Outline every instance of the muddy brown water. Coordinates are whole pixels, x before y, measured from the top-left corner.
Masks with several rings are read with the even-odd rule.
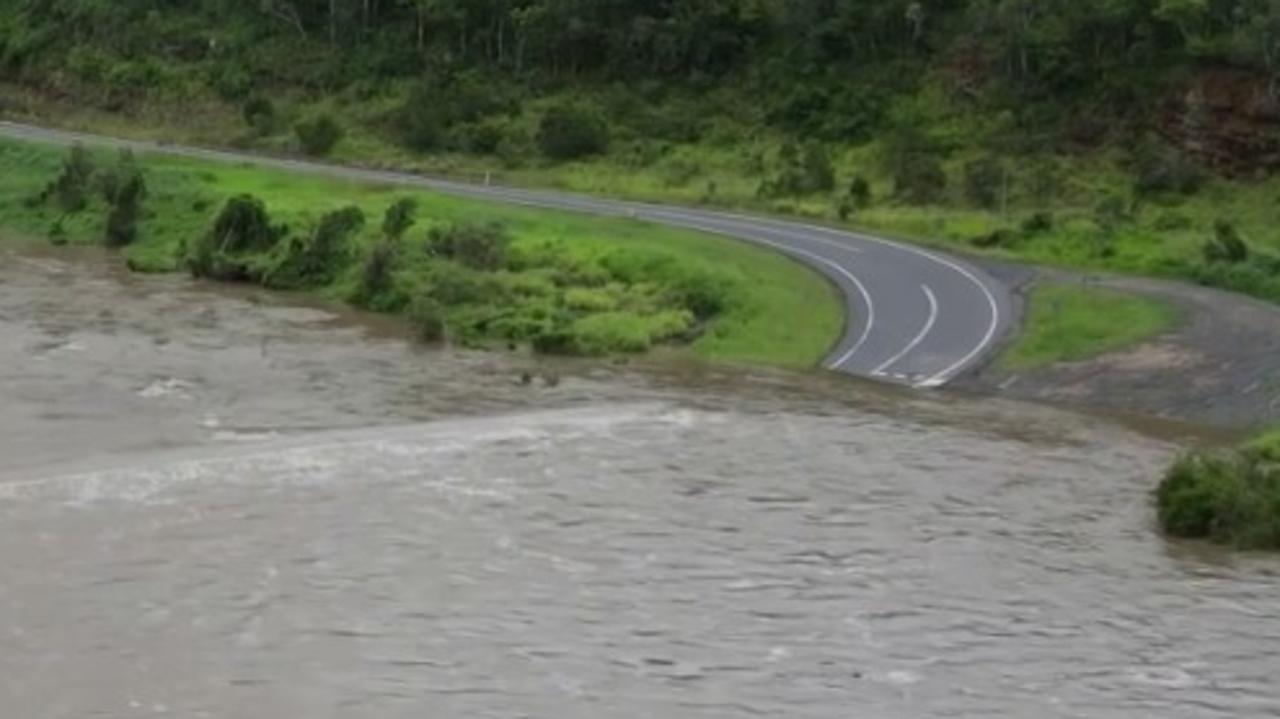
[[[13,717],[823,717],[1262,717],[1280,713],[1280,561],[1167,543],[1153,531],[1149,492],[1177,439],[1113,421],[1029,405],[886,390],[837,378],[677,365],[545,364],[519,356],[415,349],[391,325],[278,296],[124,273],[99,253],[0,251],[0,716]],[[523,372],[556,376],[558,384],[519,382]]]

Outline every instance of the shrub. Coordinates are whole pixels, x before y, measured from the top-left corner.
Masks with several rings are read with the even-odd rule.
[[[37,198],[36,204],[42,204],[52,199],[62,211],[69,214],[83,210],[88,204],[90,188],[95,169],[91,156],[83,146],[77,143],[71,147],[58,176],[46,186]]]
[[[1102,199],[1095,207],[1093,220],[1105,236],[1110,236],[1123,224],[1129,221],[1131,217],[1128,206],[1124,199],[1115,195],[1111,195]]]
[[[394,277],[394,271],[399,259],[400,251],[396,242],[385,240],[373,246],[365,258],[356,287],[349,298],[352,303],[370,310],[382,312],[399,312],[409,304],[409,297],[397,287]]]
[[[427,250],[431,256],[453,260],[472,269],[493,271],[502,268],[506,262],[510,237],[505,227],[498,222],[482,223],[463,223],[433,227],[428,235]]]
[[[1201,539],[1252,549],[1280,549],[1280,475],[1276,463],[1276,438],[1272,435],[1231,451],[1195,452],[1180,457],[1167,473],[1156,493],[1159,520],[1163,529],[1172,536]]]
[[[1206,242],[1202,250],[1204,258],[1207,262],[1237,264],[1246,261],[1249,257],[1249,249],[1246,243],[1239,235],[1233,223],[1225,219],[1218,219],[1215,223],[1213,238]]]
[[[229,198],[215,219],[209,234],[216,240],[218,251],[230,253],[237,253],[268,250],[275,245],[284,233],[284,228],[273,226],[264,203],[252,195],[245,194]]]
[[[1192,194],[1199,190],[1207,180],[1207,173],[1190,157],[1176,150],[1159,146],[1152,141],[1141,144],[1135,152],[1134,163],[1134,188],[1139,195],[1163,193]]]
[[[417,208],[417,202],[410,198],[401,198],[392,204],[385,212],[382,228],[383,236],[390,240],[399,240],[416,222],[415,216]]]
[[[989,233],[972,238],[970,242],[973,246],[984,249],[1003,248],[1009,248],[1015,246],[1020,242],[1021,238],[1019,234],[1008,228],[999,228]]]
[[[604,119],[594,110],[579,104],[562,104],[549,109],[541,119],[536,139],[538,145],[543,154],[549,158],[560,161],[573,160],[604,152],[609,142],[609,131]]]
[[[268,286],[281,289],[301,289],[318,287],[331,284],[350,259],[349,238],[364,226],[365,218],[360,208],[351,206],[325,214],[310,234],[292,238],[265,279]]]
[[[969,161],[964,167],[965,194],[970,201],[983,208],[991,208],[997,205],[1007,188],[1006,169],[1000,161],[992,156]]]
[[[847,196],[852,202],[855,208],[862,209],[870,206],[872,199],[872,194],[870,185],[867,180],[860,175],[856,175],[851,179],[848,191]]]
[[[246,101],[242,108],[242,115],[247,125],[260,135],[265,136],[274,132],[276,121],[276,112],[275,107],[271,100],[262,96],[255,96]]]
[[[132,243],[137,238],[137,225],[143,200],[146,194],[146,186],[142,174],[136,170],[128,176],[114,193],[105,231],[105,239],[108,245],[118,247]]]
[[[783,165],[778,173],[762,182],[758,192],[761,197],[796,197],[831,191],[835,184],[834,172],[828,155],[823,147],[817,144],[808,144],[801,150],[788,143],[784,145],[779,154],[779,160]]]
[[[305,154],[315,157],[322,157],[328,155],[344,135],[343,129],[332,117],[326,114],[321,114],[311,119],[296,123],[295,132],[301,148]]]
[[[934,203],[941,199],[947,187],[947,176],[939,159],[932,154],[919,153],[908,156],[898,168],[894,176],[895,195],[907,201],[920,204]]]
[[[1045,211],[1037,211],[1029,216],[1022,222],[1021,229],[1024,235],[1029,236],[1033,236],[1045,233],[1051,231],[1055,224],[1055,219],[1052,213]]]
[[[410,303],[407,316],[416,334],[421,341],[430,343],[441,342],[446,338],[446,325],[444,308],[436,301],[429,297],[417,297]]]

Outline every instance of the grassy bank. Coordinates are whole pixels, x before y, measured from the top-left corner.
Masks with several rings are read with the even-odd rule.
[[[266,169],[149,155],[124,164],[110,152],[89,152],[93,172],[81,209],[71,211],[54,196],[37,201],[66,171],[66,149],[0,140],[0,226],[6,233],[70,243],[102,243],[113,207],[99,187],[131,163],[146,182],[135,233],[121,250],[133,268],[149,271],[199,270],[203,251],[204,273],[260,282],[269,286],[312,291],[371,308],[406,314],[431,336],[439,323],[452,339],[470,344],[532,344],[545,350],[589,354],[642,351],[660,343],[681,346],[706,359],[797,367],[815,366],[839,335],[844,317],[836,291],[816,274],[776,254],[727,239],[631,221],[516,208],[378,186],[352,184]],[[233,223],[214,225],[225,218],[228,199],[245,195],[254,197],[264,211],[271,242],[231,242]],[[388,232],[385,215],[394,204],[406,209],[410,226],[401,232]]]
[[[1207,540],[1239,548],[1280,550],[1280,432],[1271,431],[1235,449],[1191,452],[1179,459],[1167,474],[1157,493],[1159,520],[1164,530],[1172,536]]]
[[[534,144],[543,116],[570,101],[606,107],[616,91],[581,89],[526,102],[517,113],[493,120],[497,148],[487,152],[462,151],[462,140],[425,152],[408,147],[393,122],[412,95],[412,84],[385,83],[375,95],[280,93],[269,126],[250,126],[238,106],[209,96],[197,102],[196,121],[179,120],[175,105],[165,100],[138,103],[127,115],[62,105],[38,94],[9,87],[1,93],[12,117],[123,136],[299,154],[305,150],[296,126],[307,118],[327,117],[339,127],[338,138],[324,153],[332,161],[524,186],[546,187],[643,200],[721,206],[816,219],[973,254],[1074,269],[1110,271],[1187,280],[1280,302],[1280,236],[1270,231],[1280,220],[1280,177],[1241,181],[1215,176],[1154,140],[1071,155],[1034,155],[1016,158],[993,153],[978,140],[990,118],[960,111],[926,92],[907,104],[914,123],[930,129],[916,141],[933,148],[921,155],[893,132],[857,145],[795,143],[787,134],[760,127],[756,118],[714,117],[688,139],[660,140],[619,126],[602,150],[570,161],[544,157]],[[668,100],[671,123],[691,122],[675,100]],[[717,90],[727,104],[739,103],[730,90]],[[1223,242],[1236,242],[1237,251],[1224,251]]]
[[[1169,306],[1154,299],[1080,284],[1045,283],[1036,286],[1030,294],[1024,331],[999,359],[1000,367],[1008,371],[1036,370],[1060,362],[1079,361],[1140,343],[1170,331],[1180,321],[1177,312]]]

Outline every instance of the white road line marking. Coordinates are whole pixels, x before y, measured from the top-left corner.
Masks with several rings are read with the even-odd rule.
[[[938,314],[938,305],[936,297],[928,285],[922,285],[922,289],[929,304],[929,315],[922,329],[905,348],[877,368],[875,372],[883,372],[901,360],[922,343],[932,330],[937,320]]]

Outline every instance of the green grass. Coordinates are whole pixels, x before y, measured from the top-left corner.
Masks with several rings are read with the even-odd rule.
[[[1165,532],[1174,537],[1206,540],[1243,549],[1280,550],[1280,446],[1280,433],[1273,430],[1234,449],[1191,452],[1179,458],[1167,473],[1156,493],[1159,522]]]
[[[1034,288],[1031,294],[1023,334],[1000,356],[999,365],[1009,371],[1024,371],[1042,368],[1058,363],[1083,360],[1140,343],[1168,332],[1179,322],[1178,312],[1166,304],[1150,298],[1073,284],[1043,284]]]
[[[480,221],[501,223],[510,231],[512,256],[540,258],[529,266],[488,273],[478,281],[516,299],[499,308],[479,300],[451,309],[451,319],[460,326],[488,328],[564,315],[588,352],[646,348],[651,342],[682,341],[694,331],[687,351],[710,360],[804,368],[816,366],[843,330],[843,309],[836,290],[816,273],[775,253],[721,237],[628,220],[519,208],[376,185],[356,184],[246,165],[229,165],[157,155],[140,157],[149,190],[138,240],[123,251],[132,268],[148,271],[179,270],[184,245],[203,235],[226,198],[247,192],[265,201],[273,219],[302,234],[328,212],[354,204],[368,218],[352,249],[353,260],[333,283],[315,290],[338,300],[350,297],[359,275],[360,260],[378,241],[382,214],[397,198],[410,197],[417,203],[419,222],[409,235],[410,254],[420,259],[407,263],[398,275],[409,292],[430,284],[443,265],[426,261],[420,249],[428,228]],[[0,229],[10,236],[47,237],[62,213],[51,206],[32,207],[26,202],[57,174],[66,149],[5,140],[0,141]],[[101,241],[105,201],[96,198],[87,210],[60,219],[66,242],[88,244]],[[672,295],[704,290],[711,285],[724,306],[696,327]],[[99,165],[111,163],[111,152],[94,152]],[[484,328],[467,335],[486,340]],[[566,273],[582,279],[561,280]]]

